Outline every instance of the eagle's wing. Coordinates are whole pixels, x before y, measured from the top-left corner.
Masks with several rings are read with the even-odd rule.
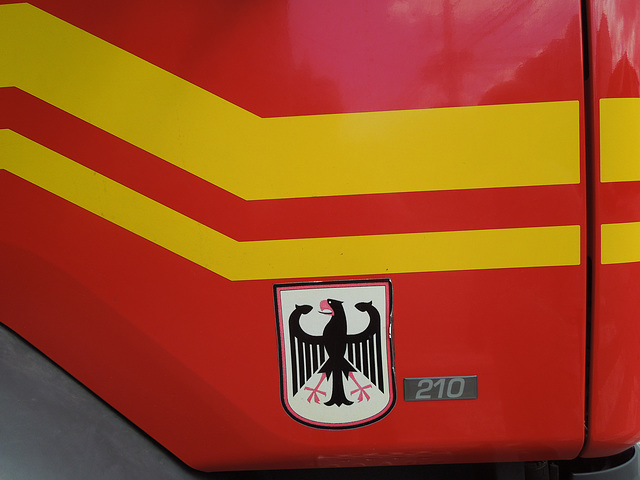
[[[293,395],[295,395],[304,385],[314,373],[316,373],[325,361],[326,355],[322,336],[310,335],[301,328],[300,323],[300,317],[305,314],[309,313],[313,308],[308,305],[296,305],[296,307],[289,317],[289,321],[291,364],[292,372],[291,372]]]
[[[369,324],[366,329],[357,334],[348,335],[347,354],[347,358],[352,365],[356,368],[375,385],[380,391],[384,393],[384,376],[385,366],[382,359],[382,350],[383,342],[380,332],[380,315],[378,311],[372,304],[372,302],[363,302],[355,305],[358,310],[369,313]]]

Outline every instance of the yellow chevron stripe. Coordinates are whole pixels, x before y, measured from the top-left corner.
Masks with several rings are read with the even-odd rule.
[[[635,262],[640,261],[640,222],[631,222],[627,223],[601,224],[601,264],[615,264]]]
[[[640,181],[640,98],[606,98],[600,100],[600,112],[601,182]]]
[[[0,5],[0,86],[15,86],[245,199],[259,199],[560,184],[572,184],[580,182],[579,102],[562,102],[308,116],[263,119],[94,36],[28,4]]]
[[[0,167],[119,226],[231,280],[243,280],[365,275],[456,270],[575,265],[580,264],[580,226],[564,226],[344,237],[238,242],[28,139],[10,130],[0,130]]]

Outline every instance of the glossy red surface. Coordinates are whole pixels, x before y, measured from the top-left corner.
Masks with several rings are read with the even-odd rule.
[[[591,81],[591,101],[593,108],[594,185],[593,236],[590,252],[594,267],[592,345],[589,420],[589,431],[583,456],[594,457],[615,454],[640,441],[640,410],[637,405],[640,394],[640,351],[638,347],[640,328],[638,317],[640,310],[640,266],[637,262],[602,266],[600,258],[600,226],[607,223],[640,222],[640,182],[600,183],[600,131],[599,100],[603,98],[638,98],[640,94],[639,84],[640,72],[640,47],[637,36],[640,29],[640,4],[634,0],[620,0],[610,1],[590,0],[590,11],[592,76]]]
[[[395,290],[395,361],[397,379],[427,375],[477,374],[481,382],[479,399],[455,402],[399,402],[385,420],[365,428],[341,432],[317,431],[291,421],[280,404],[275,323],[266,310],[272,306],[271,282],[231,283],[16,179],[4,179],[3,205],[20,205],[20,209],[4,209],[2,223],[10,228],[4,236],[2,301],[8,316],[5,322],[38,347],[187,462],[202,469],[299,467],[368,464],[510,460],[575,456],[582,443],[582,400],[583,334],[577,320],[585,313],[579,267],[504,270],[392,276]],[[249,298],[243,319],[237,319],[238,299]],[[238,330],[251,328],[252,335],[242,338]]]
[[[80,0],[36,0],[33,4],[263,117],[362,111],[389,110],[451,106],[578,99],[577,74],[582,76],[579,1],[474,0],[456,2],[452,1],[368,0],[314,2],[310,0],[291,2],[281,0],[256,4],[250,1],[165,1],[160,9],[154,0],[117,0],[93,2],[90,6]]]
[[[139,192],[240,240],[556,225],[582,225],[582,260],[579,266],[390,275],[394,290],[394,340],[398,403],[385,419],[364,428],[337,432],[313,429],[290,420],[280,402],[277,340],[271,281],[230,282],[4,171],[0,172],[0,232],[2,322],[14,329],[190,465],[207,470],[440,462],[503,461],[576,457],[583,445],[586,294],[586,207],[583,152],[581,185],[568,185],[246,202],[17,89],[0,88],[0,127],[9,128]],[[261,116],[274,116],[583,99],[579,1],[491,1],[229,2],[193,1],[131,1],[35,0],[33,4]],[[479,375],[479,399],[446,402],[403,402],[403,377]]]

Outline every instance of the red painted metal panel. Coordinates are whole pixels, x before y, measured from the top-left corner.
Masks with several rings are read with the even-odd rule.
[[[640,329],[638,322],[640,278],[640,263],[630,262],[603,265],[601,257],[601,225],[640,221],[640,181],[601,182],[600,145],[601,133],[600,100],[608,98],[639,98],[640,56],[637,35],[640,30],[640,5],[634,0],[618,0],[609,2],[593,0],[589,3],[590,13],[589,24],[591,31],[591,101],[593,108],[593,168],[594,182],[593,239],[590,250],[594,269],[590,399],[587,445],[582,455],[592,457],[615,454],[640,441],[640,411],[637,406],[640,395],[640,354],[638,348]]]
[[[437,273],[392,276],[395,290],[395,344],[396,376],[400,379],[432,374],[442,375],[477,374],[480,381],[477,401],[408,403],[401,400],[384,422],[342,433],[317,431],[290,421],[280,404],[275,324],[264,312],[272,307],[271,282],[250,282],[239,285],[224,280],[135,236],[12,178],[3,192],[3,204],[22,205],[18,212],[4,211],[2,221],[10,231],[5,235],[3,300],[7,323],[183,459],[200,468],[270,468],[364,464],[512,460],[574,456],[582,443],[582,412],[575,404],[582,399],[583,336],[576,319],[584,315],[583,285],[576,281],[575,267]],[[251,336],[240,337],[238,330],[252,328]],[[251,298],[240,307],[237,298]]]
[[[583,444],[586,293],[586,210],[584,151],[581,147],[581,184],[278,200],[245,201],[14,87],[0,89],[0,124],[134,190],[239,240],[250,240],[565,225],[581,225],[581,265],[570,266],[373,275],[366,278],[390,278],[393,284],[394,356],[398,397],[396,407],[381,421],[362,428],[340,431],[317,430],[291,420],[281,405],[273,285],[283,279],[232,282],[4,171],[0,172],[2,283],[2,322],[18,332],[190,465],[207,470],[440,462],[503,461],[576,457]],[[124,1],[36,0],[34,5],[263,117],[574,100],[580,101],[580,142],[585,144],[579,1],[369,2],[178,2]],[[406,402],[402,396],[402,379],[412,377],[478,375],[477,400]]]

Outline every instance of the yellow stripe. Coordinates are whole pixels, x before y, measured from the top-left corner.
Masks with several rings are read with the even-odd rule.
[[[615,264],[635,262],[640,261],[640,222],[631,222],[627,223],[601,224],[601,264]]]
[[[364,236],[239,242],[197,222],[60,155],[10,130],[0,130],[0,167],[119,226],[231,280],[242,280],[362,275],[457,270],[574,265],[580,264],[580,226],[566,226]]]
[[[601,182],[640,181],[640,98],[608,98],[600,100],[600,108]]]
[[[0,6],[0,86],[15,86],[243,198],[258,199],[561,184],[574,184],[579,182],[579,102],[560,102],[291,117],[263,119],[26,3]]]

